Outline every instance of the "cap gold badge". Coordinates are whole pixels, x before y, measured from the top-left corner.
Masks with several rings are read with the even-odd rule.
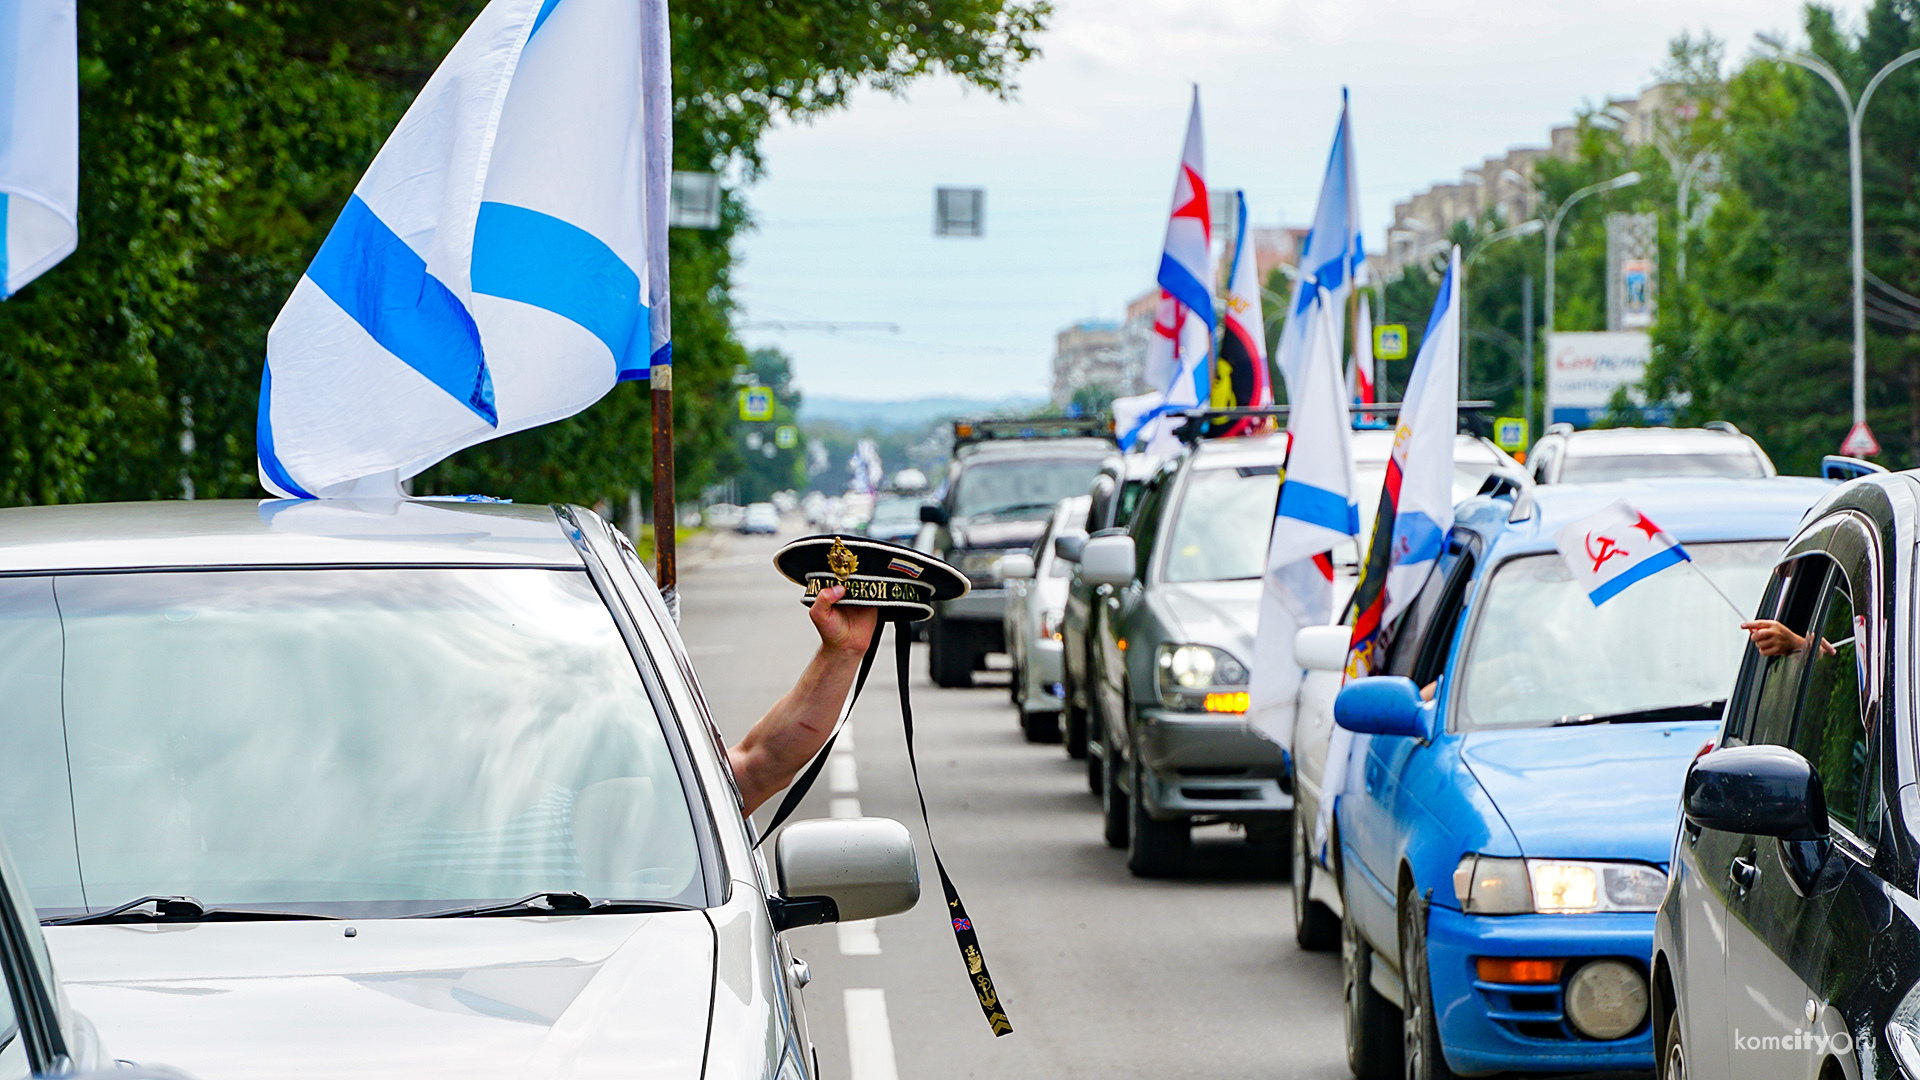
[[[858,558],[836,535],[827,555],[828,568],[844,583],[858,569]]]

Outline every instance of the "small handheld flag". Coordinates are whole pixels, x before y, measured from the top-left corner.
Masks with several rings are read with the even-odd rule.
[[[1693,561],[1683,545],[1643,513],[1624,500],[1617,500],[1597,513],[1567,525],[1554,534],[1555,545],[1574,576],[1596,607],[1637,583],[1665,569]],[[1705,573],[1700,575],[1743,621],[1747,617]]]
[[[0,6],[0,110],[0,300],[5,300],[76,249],[78,235],[78,93],[75,0],[25,0]]]

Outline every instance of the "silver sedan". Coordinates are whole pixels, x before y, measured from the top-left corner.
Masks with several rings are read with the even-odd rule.
[[[1039,743],[1057,743],[1061,737],[1061,716],[1064,704],[1062,626],[1072,565],[1056,554],[1054,540],[1058,536],[1082,536],[1090,501],[1087,495],[1061,500],[1031,551],[1002,556],[995,574],[1008,586],[1003,632],[1013,666],[1010,693],[1027,740]]]
[[[770,870],[756,855],[720,741],[673,623],[629,543],[583,508],[289,500],[40,507],[0,510],[0,814],[70,1001],[118,1057],[170,1063],[208,1080],[423,1074],[510,1078],[606,1075],[802,1080],[815,1072],[800,990],[809,977],[779,935],[786,927],[902,911],[918,897],[917,870],[905,827],[879,818],[794,823],[780,836]]]

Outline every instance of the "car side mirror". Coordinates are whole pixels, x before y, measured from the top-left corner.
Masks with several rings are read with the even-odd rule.
[[[1024,552],[1017,552],[1002,556],[995,565],[995,574],[1001,581],[1030,580],[1035,576],[1036,568],[1032,556]]]
[[[1054,552],[1057,557],[1068,562],[1078,563],[1081,559],[1081,554],[1088,539],[1086,534],[1078,532],[1057,534],[1054,540]]]
[[[1136,551],[1133,537],[1125,535],[1093,536],[1086,541],[1081,553],[1082,578],[1091,584],[1122,587],[1133,581],[1136,562]]]
[[[943,506],[935,504],[924,504],[919,509],[919,517],[921,522],[938,526],[943,526],[949,523],[949,515]]]
[[[1354,680],[1341,689],[1334,702],[1334,719],[1337,726],[1355,733],[1425,739],[1429,734],[1424,713],[1428,705],[1420,699],[1419,689],[1411,679],[1398,676],[1371,676]]]
[[[1827,815],[1823,787],[1817,773],[1803,757],[1784,746],[1756,745],[1717,749],[1698,758],[1687,772],[1682,793],[1686,821],[1697,827],[1731,833],[1772,837],[1792,841],[1820,840],[1827,835]]]
[[[920,889],[915,848],[909,831],[897,821],[883,818],[811,819],[787,824],[775,845],[775,862],[781,897],[772,906],[777,930],[798,926],[875,918],[907,911],[917,903]]]
[[[1294,658],[1299,666],[1308,670],[1337,672],[1345,670],[1351,639],[1351,627],[1336,624],[1305,626],[1297,632],[1294,644]]]

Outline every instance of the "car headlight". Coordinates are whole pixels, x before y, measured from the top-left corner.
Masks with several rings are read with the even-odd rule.
[[[1463,856],[1454,873],[1454,890],[1464,912],[1475,914],[1647,912],[1657,910],[1666,890],[1667,876],[1655,867],[1636,863],[1502,858],[1470,854]]]
[[[987,551],[967,551],[960,553],[957,563],[959,569],[976,584],[984,583],[993,584],[996,565],[1007,552],[1003,551],[985,550]]]
[[[1162,644],[1158,651],[1155,668],[1156,689],[1163,706],[1176,710],[1227,713],[1244,713],[1248,706],[1247,686],[1249,675],[1247,668],[1231,654],[1215,647],[1193,644]]]
[[[1040,634],[1042,638],[1057,641],[1062,639],[1062,631],[1063,611],[1055,609],[1050,609],[1042,612],[1040,623]]]
[[[1887,1043],[1903,1075],[1911,1080],[1920,1079],[1920,984],[1909,991],[1893,1012],[1885,1028]]]

